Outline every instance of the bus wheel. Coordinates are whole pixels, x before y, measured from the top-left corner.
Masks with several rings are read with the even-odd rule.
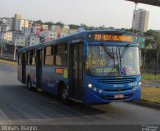
[[[62,89],[61,87],[60,95],[63,102],[67,103],[68,101],[68,91],[64,86]]]
[[[27,81],[27,85],[29,90],[33,90],[31,79],[28,79]]]

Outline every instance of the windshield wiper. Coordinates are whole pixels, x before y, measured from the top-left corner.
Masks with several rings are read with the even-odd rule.
[[[122,62],[121,61],[123,60],[121,60],[124,55],[124,54],[129,47],[129,44],[127,44],[124,48],[121,54],[120,55],[120,50],[118,46],[118,49],[119,55],[120,67],[122,67]]]
[[[113,49],[113,46],[112,49],[112,53],[109,48],[102,43],[102,47],[107,55],[112,59],[113,59],[114,65],[115,68],[115,57]]]
[[[130,44],[127,44],[124,48],[121,54],[120,55],[120,59],[121,59],[126,51],[129,47]],[[120,52],[119,51],[119,53],[120,53]]]
[[[110,50],[103,44],[101,44],[101,46],[104,50],[105,52],[110,58],[115,59],[114,54],[113,55],[111,51],[110,53]]]

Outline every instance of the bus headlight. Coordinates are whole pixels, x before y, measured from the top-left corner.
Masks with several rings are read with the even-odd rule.
[[[139,82],[139,85],[143,84],[141,83],[143,82]]]
[[[92,88],[93,85],[90,83],[88,84],[88,88]]]

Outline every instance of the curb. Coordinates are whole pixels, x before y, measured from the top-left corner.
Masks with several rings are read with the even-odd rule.
[[[3,63],[12,65],[16,66],[17,64],[17,62],[9,61],[0,59],[0,63]]]
[[[160,104],[158,103],[156,103],[145,100],[142,99],[142,100],[135,101],[131,102],[131,103],[143,106],[152,108],[159,109],[160,111]]]

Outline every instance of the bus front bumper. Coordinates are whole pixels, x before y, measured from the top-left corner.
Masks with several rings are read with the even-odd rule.
[[[84,95],[83,102],[86,104],[104,104],[112,102],[128,101],[139,100],[141,97],[141,87],[138,88],[138,89],[134,91],[120,92],[115,92],[117,93],[112,92],[106,93],[108,92],[103,93],[99,94],[101,93],[96,93],[90,90],[87,90]],[[123,95],[123,98],[118,98],[114,96],[117,95]]]

